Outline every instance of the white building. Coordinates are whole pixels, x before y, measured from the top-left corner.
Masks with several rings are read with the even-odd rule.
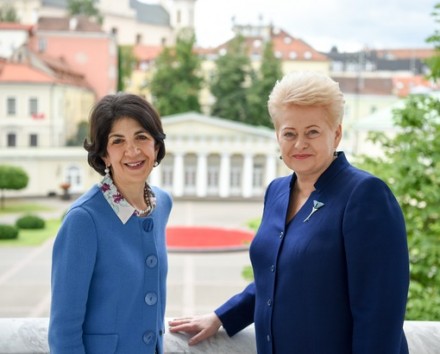
[[[95,5],[103,18],[102,28],[108,33],[114,34],[117,38],[118,44],[123,45],[143,44],[156,45],[173,44],[177,33],[183,27],[194,28],[194,16],[196,0],[152,0],[144,3],[138,0],[94,0]],[[66,17],[68,13],[68,0],[0,0],[0,6],[8,4],[15,7],[18,17],[23,24],[37,24],[39,17]]]
[[[279,153],[274,130],[244,124],[194,113],[187,113],[173,116],[165,117],[162,120],[167,137],[165,141],[167,153],[160,165],[153,170],[150,182],[167,190],[175,197],[204,198],[261,198],[268,184],[273,178],[290,173],[279,158]],[[32,148],[0,149],[0,164],[14,165],[22,167],[30,177],[28,187],[20,191],[8,191],[5,196],[44,196],[62,193],[60,184],[67,182],[71,184],[71,193],[83,193],[101,178],[87,163],[87,155],[84,149],[80,147],[71,148],[60,147],[56,149]]]

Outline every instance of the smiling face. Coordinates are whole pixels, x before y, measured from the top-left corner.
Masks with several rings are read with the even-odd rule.
[[[340,142],[342,129],[340,124],[331,124],[327,112],[323,107],[291,105],[285,108],[277,117],[275,121],[275,126],[279,145],[284,163],[298,175],[298,179],[304,177],[316,181],[321,174],[326,170],[333,160],[333,154]]]
[[[107,146],[107,155],[103,159],[107,166],[111,166],[113,181],[120,188],[128,184],[144,184],[153,168],[157,154],[157,150],[154,138],[134,119],[124,117],[115,121],[109,134]]]

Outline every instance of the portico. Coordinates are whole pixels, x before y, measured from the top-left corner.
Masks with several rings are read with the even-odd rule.
[[[278,175],[283,166],[278,161],[278,148],[275,137],[275,133],[270,129],[263,127],[256,127],[218,118],[205,116],[198,113],[187,113],[178,115],[165,117],[161,120],[167,135],[166,142],[167,154],[159,166],[155,168],[151,176],[151,183],[167,190],[177,197],[218,197],[225,198],[229,197],[248,198],[262,196],[268,183]]]

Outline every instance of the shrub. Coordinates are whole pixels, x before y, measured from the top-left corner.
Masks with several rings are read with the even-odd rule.
[[[12,225],[0,224],[0,240],[5,239],[15,239],[17,238],[19,233],[19,229],[16,227]]]
[[[45,227],[45,221],[41,218],[35,215],[26,215],[19,218],[16,222],[16,227],[20,229],[44,229]]]

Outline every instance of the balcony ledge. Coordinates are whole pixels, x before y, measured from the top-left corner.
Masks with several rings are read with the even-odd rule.
[[[0,318],[0,353],[5,354],[49,354],[49,350],[47,340],[48,318]],[[189,348],[187,344],[188,336],[183,334],[178,334],[166,333],[164,338],[165,350],[165,354],[191,353],[196,354],[209,353],[213,354],[220,353],[252,354],[256,353],[254,337],[254,326],[250,326],[239,333],[232,338],[228,337],[224,330],[220,330],[217,335],[196,346]],[[410,354],[440,354],[440,322],[428,321],[405,321],[404,328],[408,342]]]

